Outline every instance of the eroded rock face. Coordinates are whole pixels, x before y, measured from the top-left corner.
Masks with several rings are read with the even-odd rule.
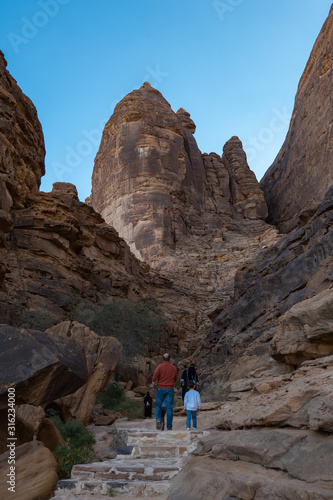
[[[332,188],[311,220],[299,229],[283,237],[272,247],[263,251],[258,258],[238,271],[235,278],[234,296],[232,302],[217,318],[214,325],[204,343],[199,346],[196,354],[203,371],[213,378],[223,377],[231,380],[237,380],[256,370],[278,374],[305,360],[327,355],[332,352],[332,341],[330,331],[332,271],[333,233],[332,217],[333,215]],[[213,369],[217,365],[221,366],[219,370]]]
[[[38,191],[41,177],[45,173],[44,162],[45,150],[42,130],[35,107],[28,97],[24,95],[6,68],[7,64],[2,52],[0,50],[0,209],[7,213],[12,206],[22,206],[27,196]],[[0,231],[9,231],[11,222],[6,222],[5,216],[0,214]]]
[[[248,165],[241,141],[235,136],[226,143],[222,157],[214,153],[202,155],[193,136],[195,125],[188,112],[181,108],[175,113],[160,93],[145,83],[141,88],[130,93],[116,107],[114,113],[105,127],[100,148],[96,157],[92,181],[92,206],[99,211],[108,223],[116,228],[137,257],[158,270],[170,283],[170,292],[155,286],[154,294],[169,318],[174,320],[178,346],[170,344],[183,358],[193,353],[215,318],[231,298],[236,267],[254,258],[264,245],[269,246],[278,239],[276,230],[264,222],[267,210],[262,191]]]
[[[77,305],[83,298],[96,304],[102,296],[111,295],[141,297],[153,278],[148,275],[148,267],[141,265],[131,253],[129,248],[112,227],[108,226],[94,210],[78,200],[75,186],[65,183],[56,183],[52,193],[38,193],[27,198],[25,209],[11,210],[14,221],[12,230],[0,244],[0,309],[2,322],[13,322],[23,310],[28,309],[32,315],[43,314],[56,323],[68,317],[68,309]]]
[[[135,90],[126,96],[116,107],[113,115],[105,127],[99,151],[96,157],[92,180],[92,206],[99,211],[106,221],[115,227],[130,245],[133,253],[152,264],[159,256],[174,250],[177,234],[180,230],[188,232],[183,216],[187,219],[195,209],[199,209],[203,195],[204,168],[200,156],[192,163],[190,157],[190,150],[185,129],[180,118],[173,112],[169,104],[157,90],[145,83],[139,90]],[[171,192],[182,197],[184,208],[188,209],[186,214],[174,214]]]
[[[202,235],[205,226],[204,237],[209,244],[233,220],[241,226],[244,219],[266,219],[267,209],[263,194],[254,174],[249,169],[241,141],[235,136],[225,145],[223,159],[217,156],[203,158],[194,138],[195,125],[188,112],[181,108],[177,113],[173,112],[169,104],[158,91],[146,83],[141,88],[130,93],[116,106],[114,113],[105,127],[100,148],[96,157],[92,181],[92,205],[125,239],[138,257],[157,268],[165,268],[167,259],[178,249],[185,251]],[[219,207],[226,209],[220,213]]]
[[[243,149],[242,144],[238,137],[232,137],[224,146],[223,151],[222,162],[226,165],[229,176],[229,181],[231,192],[231,203],[238,213],[242,215],[245,219],[261,219],[265,220],[268,214],[267,206],[261,189],[254,174],[250,169],[247,163],[246,155]]]
[[[67,395],[75,391],[87,381],[88,374],[86,364],[86,360],[82,346],[73,339],[52,335],[34,330],[27,330],[1,325],[0,330],[1,361],[0,408],[7,408],[8,402],[8,396],[7,391],[8,387],[15,387],[16,404],[31,404],[38,405],[52,401],[58,397]]]
[[[282,232],[287,232],[307,221],[312,215],[323,198],[326,192],[333,183],[333,131],[332,127],[333,117],[332,98],[333,76],[332,64],[333,26],[333,7],[317,39],[299,84],[295,100],[295,104],[287,137],[276,159],[265,175],[261,182],[268,206],[270,222],[278,225]]]
[[[173,482],[168,498],[174,500],[182,499],[197,500],[204,498],[211,500],[235,498],[269,500],[301,498],[328,500],[333,495],[333,480],[331,468],[327,457],[332,454],[333,437],[318,433],[285,429],[273,429],[255,430],[248,430],[217,433],[204,439],[195,452],[198,456],[190,460]]]
[[[280,318],[280,325],[275,334],[271,342],[271,354],[274,359],[288,363],[295,366],[308,359],[314,359],[333,354],[333,290],[329,289],[322,292],[309,299],[303,301],[295,305],[286,313]]]
[[[114,337],[102,337],[97,335],[87,327],[77,322],[72,322],[67,321],[48,329],[47,334],[73,339],[78,342],[84,350],[87,363],[88,376],[87,381],[84,385],[75,392],[55,400],[65,419],[74,419],[81,422],[85,425],[88,423],[96,400],[97,393],[103,390],[109,381],[119,362],[122,350],[121,344]]]

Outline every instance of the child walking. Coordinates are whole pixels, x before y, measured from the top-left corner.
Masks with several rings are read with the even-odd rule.
[[[197,428],[197,411],[201,409],[201,401],[199,392],[194,389],[195,383],[191,379],[188,384],[189,391],[185,394],[184,401],[184,408],[187,412],[187,420],[186,427],[187,425],[187,430],[191,430],[191,417],[193,422],[193,429],[196,430]]]

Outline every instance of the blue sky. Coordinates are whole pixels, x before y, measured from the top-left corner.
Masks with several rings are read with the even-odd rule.
[[[195,136],[202,153],[214,151],[221,154],[224,143],[233,135],[238,135],[243,142],[250,166],[259,180],[273,161],[284,140],[288,127],[298,83],[316,38],[329,12],[331,0],[167,0],[163,1],[149,0],[0,0],[0,47],[6,57],[9,70],[24,92],[35,104],[44,132],[46,147],[46,174],[42,181],[41,190],[50,191],[54,181],[71,182],[77,186],[81,201],[90,195],[92,169],[104,125],[109,118],[116,103],[124,96],[147,81],[160,90],[176,112],[179,107],[184,107],[197,125]]]

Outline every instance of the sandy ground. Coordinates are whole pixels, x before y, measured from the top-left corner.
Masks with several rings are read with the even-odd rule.
[[[156,424],[155,417],[150,418],[130,420],[125,419],[117,419],[114,425],[118,428],[125,429],[133,429],[137,428],[151,430],[156,430]],[[219,410],[205,410],[199,411],[197,416],[198,430],[214,430],[215,428],[216,417],[219,415]],[[173,430],[186,430],[186,415],[179,416],[173,416]]]

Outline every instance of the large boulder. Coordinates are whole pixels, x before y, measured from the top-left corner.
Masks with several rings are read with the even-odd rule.
[[[270,378],[260,377],[248,379],[247,387],[240,392],[236,382],[231,386],[236,395],[231,392],[231,398],[222,405],[220,413],[216,418],[216,426],[221,429],[239,429],[253,427],[287,426],[304,429],[333,433],[333,355],[325,358],[304,362],[293,374]]]
[[[33,440],[34,434],[34,427],[30,422],[25,420],[21,417],[15,411],[15,430],[16,446],[26,443]],[[3,408],[0,412],[0,455],[8,450],[7,446],[8,442],[9,433],[8,424],[8,410]]]
[[[315,359],[333,354],[333,289],[328,289],[314,296],[295,305],[281,317],[279,326],[271,342],[271,354],[274,359],[288,363],[292,365],[298,365],[306,359]]]
[[[333,25],[333,6],[315,43],[309,59],[299,83],[289,129],[284,143],[273,164],[267,171],[261,182],[269,212],[269,221],[278,225],[282,232],[287,232],[299,225],[304,224],[311,216],[329,188],[333,183],[333,172],[332,168],[333,158],[332,129],[333,112],[332,101],[333,75],[332,63]]]
[[[85,356],[83,348],[75,339],[54,335],[33,330],[26,330],[5,325],[0,325],[0,364],[1,368],[0,377],[0,408],[7,408],[8,402],[8,394],[6,390],[10,387],[15,388],[15,401],[17,405],[28,403],[35,405],[41,405],[52,401],[57,398],[74,392],[86,382],[88,375]]]
[[[6,476],[11,473],[9,461],[11,451],[6,452],[0,456],[0,484],[1,498],[4,500],[16,499],[23,500],[48,500],[52,495],[55,489],[58,478],[57,471],[57,463],[53,454],[40,441],[33,441],[16,447],[15,454],[15,476]],[[13,482],[13,486],[7,483],[8,480]],[[15,490],[8,490],[11,486]]]
[[[199,500],[203,498],[211,500],[238,498],[245,500],[273,500],[302,498],[328,500],[333,496],[333,474],[329,458],[333,451],[333,436],[310,432],[285,429],[265,429],[263,430],[249,430],[218,433],[203,439],[195,452],[198,456],[189,460],[182,471],[174,479],[167,498],[171,500]]]
[[[103,390],[109,381],[117,366],[121,357],[122,347],[118,340],[112,337],[102,337],[97,335],[86,326],[76,322],[71,323],[67,321],[53,327],[48,330],[48,334],[56,337],[60,335],[64,338],[69,338],[81,344],[84,350],[87,361],[88,378],[86,384],[76,391],[55,401],[65,419],[75,419],[86,424],[88,423],[95,403],[97,393]]]

